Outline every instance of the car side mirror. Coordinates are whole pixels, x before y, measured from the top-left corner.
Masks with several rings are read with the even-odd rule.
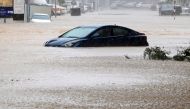
[[[60,38],[64,35],[60,35],[60,36],[57,37]]]

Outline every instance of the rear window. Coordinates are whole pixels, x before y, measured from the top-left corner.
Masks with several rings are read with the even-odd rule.
[[[33,14],[32,19],[39,19],[46,20],[50,19],[48,15],[34,15]]]
[[[161,7],[164,9],[173,9],[174,8],[173,5],[169,4],[163,4]]]

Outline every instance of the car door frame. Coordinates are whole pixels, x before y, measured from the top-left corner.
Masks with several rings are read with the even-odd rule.
[[[108,46],[108,41],[112,33],[112,30],[110,26],[105,26],[103,27],[102,27],[98,29],[90,35],[89,40],[88,46],[93,47],[101,47]],[[110,35],[106,36],[102,36],[100,35],[92,36],[95,34],[99,31],[103,30],[104,29],[108,29],[109,32],[110,30]]]

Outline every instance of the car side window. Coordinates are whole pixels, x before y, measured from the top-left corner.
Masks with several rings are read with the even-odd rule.
[[[93,34],[93,37],[107,37],[111,36],[111,29],[109,28],[104,28],[99,30]]]
[[[113,28],[113,35],[116,36],[128,36],[129,35],[129,31],[123,28],[115,27],[117,28]]]

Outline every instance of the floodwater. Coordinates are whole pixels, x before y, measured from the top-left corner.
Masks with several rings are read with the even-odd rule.
[[[109,10],[83,14],[84,15],[77,17],[72,17],[69,15],[59,16],[56,18],[52,17],[52,22],[48,24],[37,24],[33,23],[13,22],[10,18],[5,25],[0,19],[0,96],[0,108],[3,109],[92,109],[164,109],[190,109],[190,62],[162,61],[155,61],[143,60],[142,57],[143,52],[146,47],[105,47],[75,48],[59,48],[43,47],[43,43],[49,39],[54,38],[73,27],[81,25],[98,24],[115,24],[125,26],[147,34],[150,46],[158,46],[165,47],[166,50],[172,51],[172,56],[181,47],[186,47],[190,45],[190,16],[177,16],[174,21],[174,16],[164,16],[160,17],[156,11],[138,10],[122,10],[108,11]],[[126,60],[125,56],[132,58]]]

